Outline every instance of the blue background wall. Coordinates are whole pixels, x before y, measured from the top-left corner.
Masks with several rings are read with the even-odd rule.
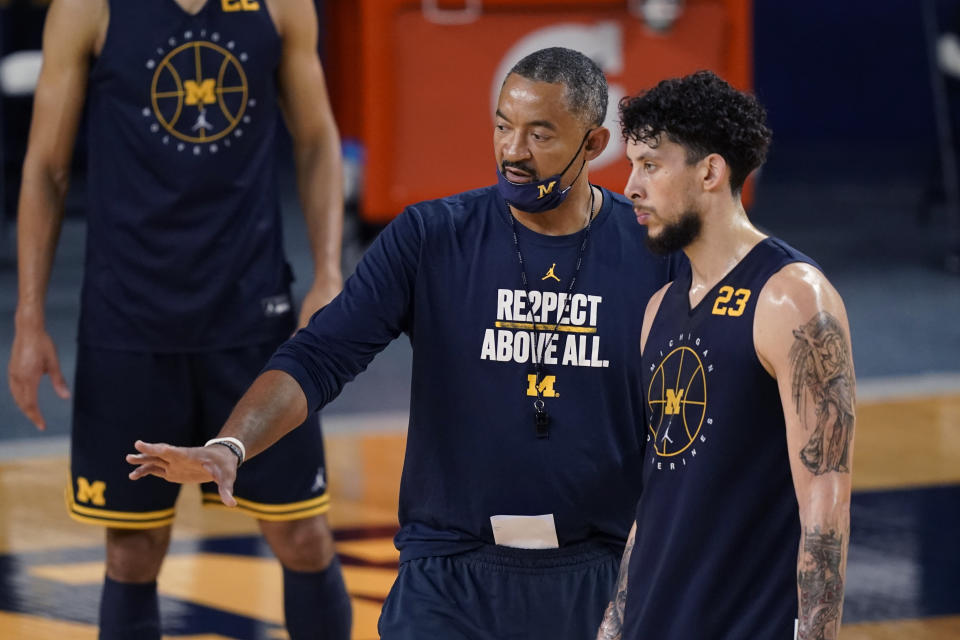
[[[886,140],[907,142],[914,138],[933,140],[932,107],[922,15],[922,0],[809,0],[794,2],[779,0],[755,0],[755,19],[756,83],[782,137],[794,140],[810,137],[815,140],[872,141]]]

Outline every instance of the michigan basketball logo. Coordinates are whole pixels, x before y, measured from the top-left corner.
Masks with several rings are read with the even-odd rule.
[[[76,501],[82,503],[90,503],[97,506],[105,506],[105,502],[106,483],[102,481],[89,482],[84,476],[79,476],[77,480],[76,497]]]
[[[542,198],[552,192],[555,185],[556,185],[556,181],[552,181],[547,185],[538,185],[538,193],[539,191],[538,199]]]
[[[700,350],[700,339],[692,340],[689,334],[669,341],[666,351],[661,351],[660,365],[651,365],[651,377],[647,393],[650,420],[648,424],[648,442],[652,444],[656,456],[666,460],[657,463],[657,468],[673,470],[687,465],[687,457],[696,457],[696,446],[707,441],[704,425],[711,425],[713,421],[708,415],[707,403],[708,373],[712,372],[712,366],[703,362],[709,353],[707,349]]]
[[[556,375],[545,375],[541,381],[537,384],[537,375],[530,373],[527,377],[527,382],[526,395],[532,397],[538,397],[538,391],[540,396],[552,398],[559,397],[559,393],[556,390]]]
[[[223,147],[230,148],[231,140],[243,136],[243,125],[252,121],[248,112],[256,103],[249,95],[249,86],[243,64],[249,58],[231,39],[225,42],[218,32],[207,34],[206,29],[196,33],[185,31],[181,38],[171,37],[167,42],[168,48],[158,47],[155,52],[156,56],[147,61],[146,67],[153,72],[150,84],[150,104],[143,110],[144,116],[152,118],[151,132],[161,135],[161,143],[198,155],[206,151],[214,155]]]

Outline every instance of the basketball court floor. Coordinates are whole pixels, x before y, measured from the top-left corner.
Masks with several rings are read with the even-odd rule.
[[[868,399],[860,402],[854,470],[855,488],[843,640],[941,640],[960,637],[960,566],[956,550],[960,533],[960,393],[947,393],[891,399]],[[62,439],[48,445],[56,452],[20,444],[4,447],[0,470],[0,639],[96,639],[96,612],[103,572],[102,531],[68,520],[63,507],[66,460]],[[186,487],[181,495],[174,543],[158,583],[166,636],[194,640],[283,638],[280,569],[258,538],[253,521],[228,509],[202,509],[196,487]],[[376,620],[396,572],[398,555],[391,542],[396,523],[397,486],[403,458],[405,415],[384,413],[329,419],[328,460],[332,505],[329,516],[335,529],[348,589],[354,599],[354,639],[377,639]]]
[[[851,538],[842,640],[960,640],[960,321],[960,280],[936,269],[933,256],[941,244],[935,229],[920,229],[908,219],[892,228],[875,220],[896,221],[916,193],[886,191],[818,193],[795,187],[782,191],[768,181],[753,218],[818,259],[845,298],[850,314],[859,385]],[[64,506],[70,405],[55,398],[45,381],[40,399],[51,429],[38,435],[13,405],[5,384],[0,392],[0,639],[94,639],[103,568],[103,531],[68,519]],[[404,338],[389,347],[324,413],[332,507],[329,513],[354,608],[354,639],[375,639],[378,612],[396,573],[398,555],[392,544],[405,439],[410,347]],[[165,637],[192,640],[287,638],[282,624],[281,573],[249,519],[226,509],[202,509],[196,487],[183,488],[172,547],[159,581]],[[83,251],[83,220],[67,219],[49,293],[48,316],[65,371],[73,372],[76,311]],[[7,264],[0,265],[0,360],[8,362],[16,279],[6,237]],[[297,273],[309,273],[309,259],[294,241],[290,257]],[[297,217],[289,215],[289,237],[303,241]]]

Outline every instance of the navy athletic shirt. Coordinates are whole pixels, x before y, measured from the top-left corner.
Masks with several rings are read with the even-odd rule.
[[[780,241],[769,237],[758,244],[691,310],[689,305],[690,271],[687,267],[665,293],[643,351],[643,383],[648,402],[649,419],[643,463],[643,490],[636,512],[637,532],[630,562],[623,638],[628,639],[787,640],[792,637],[797,610],[797,556],[801,525],[787,450],[785,422],[776,380],[760,365],[752,337],[757,296],[769,278],[789,263],[813,261]]]
[[[290,271],[284,259],[274,164],[277,115],[275,76],[280,55],[280,40],[264,2],[208,0],[196,16],[187,15],[174,0],[109,0],[109,26],[102,52],[92,67],[88,89],[88,233],[79,340],[89,346],[144,351],[198,351],[282,340],[295,328],[289,293]]]
[[[639,340],[644,306],[651,295],[671,278],[674,260],[652,256],[643,244],[645,232],[625,198],[603,190],[603,204],[593,223],[569,307],[562,311],[584,232],[556,237],[540,235],[516,223],[518,240],[526,265],[529,295],[522,283],[509,210],[493,187],[407,207],[379,236],[337,298],[279,350],[267,367],[288,372],[301,384],[312,412],[326,404],[394,338],[407,333],[413,345],[412,393],[407,447],[401,482],[397,543],[402,559],[456,553],[494,542],[490,516],[553,514],[560,546],[593,538],[623,546],[638,493],[643,415],[639,365]],[[530,344],[542,342],[545,377],[540,388],[551,421],[549,439],[537,439],[534,421],[535,377]]]

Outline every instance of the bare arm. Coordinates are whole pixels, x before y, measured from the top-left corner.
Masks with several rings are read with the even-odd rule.
[[[622,559],[618,576],[615,595],[606,610],[597,635],[597,640],[620,640],[622,636],[622,630],[627,592],[627,584],[630,561],[634,545],[636,532],[636,522],[634,522],[628,538]]]
[[[106,1],[58,0],[51,5],[45,24],[43,40],[43,64],[35,95],[32,120],[23,172],[18,215],[18,300],[15,317],[15,334],[8,374],[12,395],[22,411],[42,431],[46,426],[37,404],[37,389],[43,374],[49,374],[58,395],[63,398],[69,397],[69,390],[63,377],[53,343],[45,329],[45,298],[55,250],[62,224],[64,200],[68,188],[70,161],[85,97],[89,61],[101,44],[108,18]]]
[[[323,71],[317,53],[317,39],[318,27],[315,7],[311,0],[297,0],[285,3],[271,3],[283,43],[279,74],[280,97],[287,124],[292,136],[299,191],[315,268],[313,284],[302,304],[299,326],[303,327],[315,311],[330,301],[339,291],[342,284],[341,257],[343,214],[342,174],[340,140],[327,92]]]
[[[307,417],[307,401],[299,384],[288,374],[274,369],[260,375],[238,402],[218,436],[238,438],[246,447],[246,460],[261,452],[302,423]],[[236,506],[232,493],[238,465],[237,457],[227,449],[219,446],[201,447],[178,447],[163,443],[154,444],[137,441],[134,447],[141,453],[127,455],[126,460],[137,467],[128,475],[134,480],[149,475],[180,483],[213,481],[217,483],[222,501],[229,506]]]
[[[799,605],[798,639],[804,640],[833,640],[838,638],[842,614],[846,559],[849,540],[849,512],[855,412],[855,377],[850,345],[848,322],[841,298],[820,272],[805,264],[787,266],[768,281],[758,302],[754,333],[758,354],[766,367],[776,376],[784,411],[791,468],[800,511],[801,535],[797,572]]]

